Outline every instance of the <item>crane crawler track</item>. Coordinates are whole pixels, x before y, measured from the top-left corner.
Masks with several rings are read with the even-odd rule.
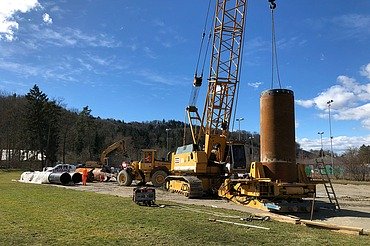
[[[189,198],[201,198],[203,195],[203,190],[202,181],[196,177],[194,176],[167,176],[166,179],[165,187],[168,191],[181,194]]]

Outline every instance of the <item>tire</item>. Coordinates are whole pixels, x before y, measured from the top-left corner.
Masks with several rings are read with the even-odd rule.
[[[158,187],[162,186],[165,182],[165,178],[167,177],[167,173],[165,171],[161,170],[158,170],[154,172],[151,178],[151,183],[152,181],[153,186]]]
[[[121,170],[117,176],[117,181],[119,185],[125,186],[129,186],[131,185],[133,180],[131,174],[126,170],[122,170],[122,172]]]

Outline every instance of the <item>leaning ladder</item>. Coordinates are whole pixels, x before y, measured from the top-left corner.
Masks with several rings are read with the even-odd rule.
[[[316,159],[316,166],[322,179],[324,182],[324,186],[330,203],[334,205],[336,210],[340,210],[340,206],[337,199],[331,180],[327,172],[323,159],[319,160]]]

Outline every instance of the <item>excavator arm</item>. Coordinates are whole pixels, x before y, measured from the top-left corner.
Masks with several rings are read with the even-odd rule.
[[[112,152],[116,150],[119,150],[123,152],[126,152],[125,141],[122,139],[112,144],[105,149],[101,154],[100,159],[100,163],[104,165],[107,164],[107,160],[108,160],[107,156]]]

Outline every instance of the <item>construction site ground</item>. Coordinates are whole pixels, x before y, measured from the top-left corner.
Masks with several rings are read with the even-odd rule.
[[[370,231],[370,183],[357,184],[345,183],[341,182],[340,184],[335,183],[333,186],[335,191],[341,208],[340,211],[324,210],[315,211],[313,215],[313,221],[322,222],[340,226],[345,226],[362,228],[368,232]],[[169,201],[184,204],[188,204],[206,206],[243,211],[254,214],[260,214],[264,211],[236,204],[220,199],[189,199],[179,194],[171,193],[158,188],[156,190],[156,203],[160,205],[162,201]],[[115,182],[96,182],[92,183],[88,183],[87,186],[78,185],[70,186],[60,186],[65,188],[119,196],[126,197],[132,197],[134,185],[129,187],[120,186]],[[317,187],[317,196],[316,201],[321,201],[328,202],[324,186],[319,184]],[[310,219],[310,213],[293,214],[302,219]]]

